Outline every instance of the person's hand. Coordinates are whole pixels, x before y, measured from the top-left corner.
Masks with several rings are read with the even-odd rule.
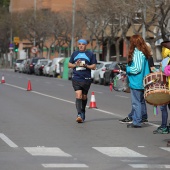
[[[79,67],[81,63],[81,60],[79,59],[75,62],[76,66],[78,66]]]
[[[83,64],[83,67],[86,68],[87,68],[87,64]]]

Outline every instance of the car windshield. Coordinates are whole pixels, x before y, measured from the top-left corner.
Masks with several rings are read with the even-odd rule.
[[[23,60],[17,60],[16,63],[22,63]]]
[[[37,63],[38,59],[34,59],[33,58],[32,63]]]
[[[45,65],[49,62],[47,61],[40,61],[41,66],[42,65]]]

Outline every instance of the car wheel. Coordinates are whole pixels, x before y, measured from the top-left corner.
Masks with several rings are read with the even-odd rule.
[[[102,85],[103,84],[103,80],[100,76],[99,78],[99,84]]]
[[[105,76],[104,75],[103,81],[103,85],[106,86],[107,84]]]
[[[93,79],[93,83],[96,84],[97,83],[94,77]]]

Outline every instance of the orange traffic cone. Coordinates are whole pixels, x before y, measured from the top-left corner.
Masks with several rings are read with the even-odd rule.
[[[5,79],[3,74],[1,81],[1,83],[5,83]]]
[[[28,82],[27,91],[31,91],[32,89],[31,85],[31,81],[29,80]]]
[[[90,104],[89,108],[97,108],[97,104],[96,106],[94,91],[93,93],[92,91]]]

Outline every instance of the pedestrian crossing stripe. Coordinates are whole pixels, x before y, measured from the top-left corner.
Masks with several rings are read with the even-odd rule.
[[[159,147],[162,149],[170,152],[170,148],[164,147]]]
[[[43,164],[41,165],[45,168],[88,168],[88,166],[84,164]]]
[[[147,156],[134,151],[126,147],[92,147],[92,148],[105,155],[112,157],[147,157]],[[59,148],[55,147],[24,147],[25,150],[29,153],[34,156],[52,156],[67,157],[71,157],[73,156],[63,151]],[[170,152],[170,148],[164,147],[159,147],[162,149]]]
[[[92,148],[108,156],[113,157],[147,157],[147,156],[140,154],[126,147],[94,147]]]
[[[71,155],[66,153],[59,148],[55,147],[24,147],[25,150],[29,153],[34,156],[52,156],[67,157],[72,157]]]
[[[170,165],[166,165],[156,164],[127,164],[130,166],[134,168],[145,168],[158,169],[167,169],[168,168],[169,170],[170,166]]]

